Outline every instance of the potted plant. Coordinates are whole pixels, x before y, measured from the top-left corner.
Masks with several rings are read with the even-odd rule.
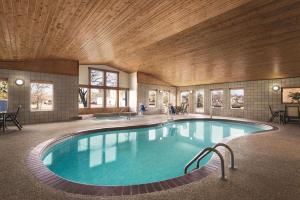
[[[295,93],[289,92],[291,93],[287,96],[291,98],[293,102],[300,103],[300,92],[293,92]]]

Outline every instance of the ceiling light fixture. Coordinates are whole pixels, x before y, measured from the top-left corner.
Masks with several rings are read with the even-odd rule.
[[[280,90],[280,86],[278,85],[274,85],[272,88],[272,90],[276,92]]]
[[[20,86],[24,85],[24,80],[20,79],[16,79],[15,82],[16,85]]]

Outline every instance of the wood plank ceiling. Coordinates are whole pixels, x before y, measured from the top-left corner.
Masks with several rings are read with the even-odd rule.
[[[300,76],[300,1],[242,0],[140,0],[1,0],[0,5],[0,60],[53,59],[63,59],[78,60],[82,64],[107,64],[128,72],[140,71],[149,74],[173,85],[180,86],[248,80],[278,78]]]

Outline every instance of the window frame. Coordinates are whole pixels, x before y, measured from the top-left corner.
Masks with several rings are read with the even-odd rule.
[[[197,88],[195,91],[195,112],[198,113],[205,113],[205,89],[203,88]],[[202,93],[203,97],[203,107],[201,108],[202,107],[197,107],[198,103],[197,105],[198,101],[197,103],[198,97],[198,93]]]
[[[224,89],[220,88],[222,89],[211,89],[210,92],[210,96],[211,108],[222,108],[220,109],[224,108]],[[222,106],[216,106],[218,107],[214,106],[213,105],[212,97],[213,91],[222,91],[222,97],[223,103],[222,101]]]
[[[79,84],[79,88],[87,88],[88,90],[88,107],[84,108],[78,108],[81,109],[101,109],[105,108],[109,109],[120,108],[125,108],[129,107],[129,88],[125,88],[119,87],[120,79],[120,75],[119,77],[120,72],[118,71],[109,70],[97,68],[89,67],[88,70],[88,83],[87,85],[83,84]],[[103,89],[104,91],[104,97],[103,107],[96,108],[92,108],[91,105],[91,89]],[[104,85],[102,86],[92,85],[91,82],[91,70],[95,70],[102,71],[104,75]],[[107,90],[116,90],[117,94],[117,98],[116,100],[117,102],[116,107],[107,107],[107,100],[106,102],[107,96]],[[117,86],[115,87],[111,86],[107,86],[106,75],[106,73],[116,73],[117,75]],[[120,107],[119,102],[119,91],[122,90],[127,90],[127,106],[125,107]]]
[[[170,103],[170,91],[168,90],[163,90],[162,93],[162,105],[168,107]],[[163,99],[165,94],[168,94],[166,95],[168,98],[168,103],[165,105],[163,101],[165,99]]]
[[[188,93],[188,101],[186,102],[185,103],[189,104],[190,102],[190,91],[186,90],[182,90],[181,92],[180,90],[180,104],[183,104],[184,102],[182,100],[182,94],[184,93]]]
[[[119,100],[118,96],[119,90],[110,89],[106,89],[105,102],[106,108],[117,108],[120,106],[118,104],[120,103],[118,102]],[[108,90],[114,91],[117,93],[115,94],[116,96],[115,102],[116,100],[115,105],[115,106],[112,107],[107,105],[108,99],[108,91],[107,93]]]
[[[245,96],[245,89],[241,87],[242,88],[229,88],[229,103],[230,109],[235,110],[244,110],[245,106],[244,104],[246,103],[244,102]],[[232,108],[231,99],[231,91],[234,90],[243,90],[243,107],[241,108]]]
[[[108,70],[96,68],[89,67],[88,70],[88,85],[95,87],[103,87],[104,89],[115,88],[119,88],[119,71]],[[99,71],[103,72],[103,76],[104,82],[103,86],[92,85],[91,82],[91,72],[92,70]],[[106,75],[106,73],[113,73],[117,74],[117,86],[115,87],[111,86],[107,86]]]
[[[0,81],[6,81],[7,83],[7,107],[6,110],[7,108],[6,112],[8,110],[9,102],[9,82],[8,78],[0,78]]]
[[[36,80],[30,80],[30,103],[29,108],[30,106],[30,112],[51,112],[55,110],[55,100],[54,95],[55,97],[54,93],[55,87],[53,81]],[[51,84],[52,86],[52,109],[50,110],[51,109],[47,110],[32,110],[31,106],[32,104],[31,105],[32,99],[32,89],[31,84],[34,83],[47,84]]]
[[[88,88],[89,98],[88,102],[88,106],[87,108],[97,109],[101,108],[105,108],[106,104],[106,99],[105,101],[106,96],[105,93],[106,95],[105,89],[96,87],[90,87],[92,88]],[[103,106],[101,107],[92,107],[93,104],[91,103],[92,99],[92,89],[101,90],[103,91]]]
[[[118,95],[117,93],[118,99],[118,107],[121,108],[125,108],[129,107],[129,89],[127,88],[121,88],[119,89],[118,90]],[[127,97],[126,106],[124,107],[125,106],[120,106],[120,91],[127,91],[126,95]]]

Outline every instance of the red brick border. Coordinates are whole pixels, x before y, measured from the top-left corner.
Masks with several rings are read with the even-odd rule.
[[[76,135],[88,134],[96,132],[105,131],[125,129],[138,128],[153,126],[159,125],[157,124],[150,124],[152,125],[132,126],[126,127],[106,128],[102,129],[90,130],[79,132],[48,140],[40,144],[30,151],[27,163],[29,168],[32,172],[39,180],[45,184],[61,190],[67,192],[77,194],[87,195],[106,196],[113,196],[132,195],[148,193],[166,190],[190,183],[201,179],[207,176],[218,169],[220,165],[220,161],[216,155],[214,154],[210,161],[204,166],[185,175],[163,181],[156,182],[145,184],[125,186],[100,186],[81,184],[69,181],[62,178],[56,175],[49,170],[43,163],[41,159],[42,154],[45,150],[53,145]],[[215,121],[225,121],[239,123],[243,123],[257,125],[266,125],[264,124],[231,120],[216,119],[212,119]],[[173,120],[175,121],[198,120],[212,120],[205,118],[193,118],[191,119],[187,119]],[[277,128],[271,125],[267,125],[273,128],[265,131],[258,131],[262,132],[271,131],[277,129]],[[225,151],[222,147],[219,151],[224,155]],[[225,138],[223,142],[228,142],[231,138]]]

